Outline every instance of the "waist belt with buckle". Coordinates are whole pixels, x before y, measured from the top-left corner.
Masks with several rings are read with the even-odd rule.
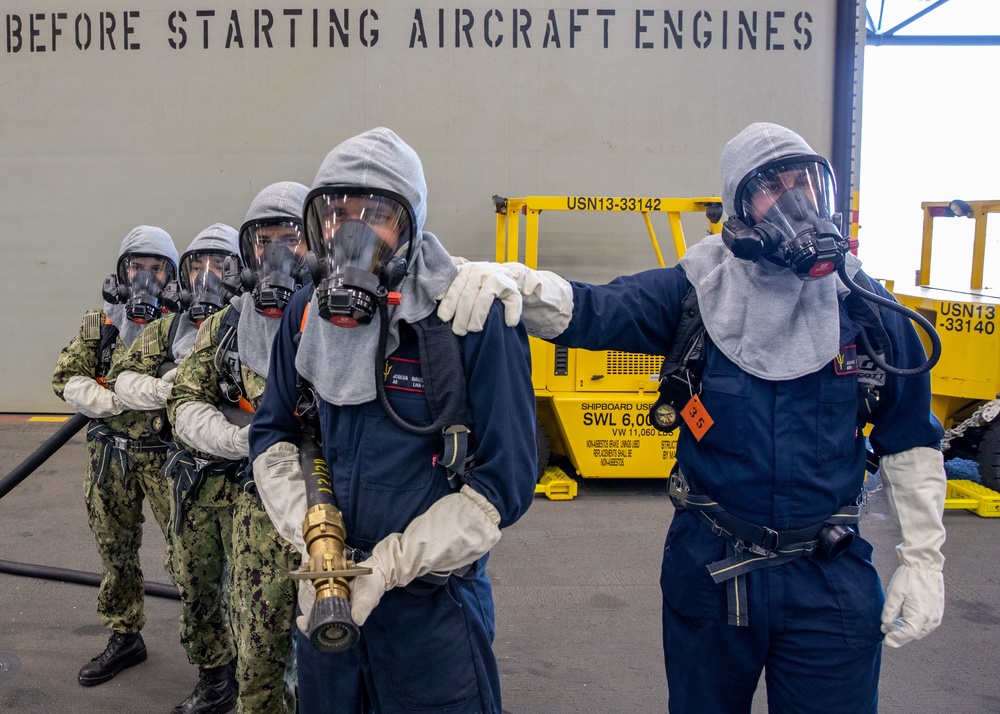
[[[175,442],[171,442],[167,459],[164,464],[163,472],[166,477],[171,480],[174,505],[172,523],[174,533],[179,534],[181,530],[184,516],[188,508],[196,501],[201,490],[210,476],[222,476],[235,481],[245,465],[245,460],[207,460],[195,457]]]
[[[749,625],[745,581],[743,577],[749,571],[783,564],[800,557],[817,553],[827,559],[833,559],[845,551],[853,539],[854,531],[849,527],[858,523],[864,503],[863,492],[855,504],[844,506],[821,523],[797,530],[778,531],[769,527],[756,525],[733,515],[708,496],[692,493],[690,486],[680,469],[675,467],[670,477],[669,494],[676,508],[694,510],[708,523],[713,533],[727,540],[727,558],[705,566],[715,583],[727,583],[728,624],[740,627]]]
[[[167,448],[166,444],[157,438],[143,439],[132,439],[112,429],[101,420],[93,420],[88,428],[86,440],[98,442],[97,462],[94,466],[97,487],[103,485],[111,459],[114,459],[119,468],[122,487],[125,486],[126,473],[134,467],[135,461],[133,454],[151,452],[165,452]]]

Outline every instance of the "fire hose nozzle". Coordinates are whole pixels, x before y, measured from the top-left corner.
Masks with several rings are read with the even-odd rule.
[[[303,533],[309,556],[309,564],[304,568],[290,573],[290,578],[313,580],[316,590],[316,598],[311,615],[308,635],[311,643],[316,649],[326,652],[338,652],[354,647],[360,636],[360,630],[351,617],[349,578],[371,573],[372,568],[359,568],[344,556],[344,531],[342,515],[336,507],[329,503],[318,503],[308,509],[303,525]]]

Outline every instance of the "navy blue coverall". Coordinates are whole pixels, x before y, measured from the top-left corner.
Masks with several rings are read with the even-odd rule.
[[[463,577],[452,576],[442,585],[432,587],[420,582],[386,592],[363,626],[358,646],[338,654],[318,653],[296,627],[300,711],[363,714],[371,712],[501,712],[498,668],[491,648],[494,635],[494,604],[486,567],[487,554]],[[377,400],[357,406],[338,407],[318,400],[323,452],[331,471],[337,505],[342,510],[348,545],[368,552],[388,534],[404,531],[407,525],[450,491],[445,470],[436,461],[444,443],[440,434],[414,435],[393,424]],[[523,326],[506,328],[500,303],[495,303],[483,331],[460,338],[477,463],[468,485],[486,497],[501,514],[501,529],[515,522],[532,503],[536,478],[535,411],[527,337]],[[294,341],[310,292],[300,290],[287,307],[272,349],[267,385],[250,431],[250,461],[279,441],[297,444],[302,431],[293,413],[297,397]],[[386,395],[396,412],[411,422],[429,424],[430,416],[420,376],[434,367],[421,366],[415,334],[408,325],[401,325],[399,348],[390,356]]]
[[[765,668],[769,707],[776,712],[876,712],[881,646],[880,618],[884,597],[869,543],[858,537],[840,558],[805,557],[745,574],[749,627],[727,625],[726,583],[713,583],[706,566],[727,557],[726,543],[695,510],[677,510],[667,534],[661,573],[664,651],[671,712],[749,712],[761,671]],[[676,461],[696,493],[708,495],[730,513],[754,524],[784,532],[822,523],[842,505],[855,504],[864,484],[865,442],[858,420],[858,373],[837,374],[833,363],[813,374],[786,381],[767,381],[744,372],[709,341],[700,398],[714,423],[700,441],[682,424]],[[572,283],[574,308],[570,326],[553,341],[566,346],[666,355],[680,316],[679,305],[690,287],[682,268],[665,268],[619,278],[604,286]],[[873,422],[870,440],[877,455],[891,454],[922,446],[937,447],[943,430],[930,411],[929,375],[902,378],[888,375]],[[912,325],[899,313],[879,308],[894,351],[893,366],[914,367],[924,362],[926,354]],[[860,331],[841,301],[841,346],[851,347]]]

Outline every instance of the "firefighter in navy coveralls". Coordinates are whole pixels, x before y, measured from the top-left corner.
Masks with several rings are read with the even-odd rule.
[[[440,432],[419,436],[396,425],[377,397],[376,370],[391,408],[400,418],[423,425],[430,421],[430,393],[423,385],[438,365],[422,363],[413,325],[434,316],[437,295],[455,278],[454,262],[434,235],[421,231],[426,214],[426,185],[418,155],[392,132],[380,127],[342,142],[323,161],[306,204],[306,230],[313,258],[315,294],[301,290],[288,305],[273,346],[267,386],[251,427],[250,452],[256,482],[269,515],[282,535],[303,549],[302,520],[306,512],[305,493],[295,445],[303,433],[294,413],[298,399],[297,374],[311,383],[317,395],[320,437],[346,530],[346,544],[368,555],[360,564],[374,571],[351,581],[351,615],[362,631],[358,645],[340,653],[318,653],[303,635],[297,636],[299,703],[301,712],[501,712],[499,673],[493,651],[494,605],[485,562],[501,531],[521,516],[532,501],[535,477],[534,404],[527,339],[523,327],[505,327],[498,302],[481,332],[458,341],[476,461],[464,484],[450,477],[437,458],[443,440]],[[376,369],[381,316],[366,313],[362,302],[389,287],[400,303],[389,310],[388,361]],[[300,587],[300,628],[311,611],[310,586]]]
[[[177,372],[176,366],[193,350],[200,324],[223,308],[233,293],[223,285],[224,267],[227,260],[237,262],[239,249],[235,229],[217,222],[200,232],[181,257],[179,278],[169,295],[179,312],[149,325],[129,349],[116,356],[108,381],[125,407],[166,418],[167,399]],[[186,511],[184,497],[190,490],[175,461],[177,449],[171,449],[162,478],[171,496],[168,541],[172,576],[178,587],[182,604],[180,620],[181,642],[191,663],[199,667],[199,680],[190,696],[172,710],[173,714],[206,714],[229,711],[236,696],[229,665],[235,654],[230,635],[230,623],[218,574],[222,569],[222,563],[211,538],[185,521]],[[156,375],[171,365],[175,366],[161,378]]]
[[[690,402],[692,421],[681,425],[672,493],[678,506],[667,535],[662,568],[664,652],[671,712],[749,712],[760,674],[764,672],[771,712],[876,712],[882,640],[894,648],[927,634],[940,623],[944,601],[942,567],[944,474],[939,445],[942,428],[930,412],[929,376],[884,375],[872,417],[871,445],[879,456],[891,513],[900,525],[904,542],[897,548],[900,564],[884,596],[867,541],[851,535],[833,544],[856,519],[865,466],[865,439],[860,430],[857,345],[861,327],[848,311],[845,283],[820,261],[810,266],[783,259],[789,246],[812,225],[829,232],[833,194],[830,167],[797,134],[774,124],[753,124],[727,143],[722,156],[723,201],[734,235],[764,236],[774,252],[738,257],[719,236],[708,237],[690,249],[677,267],[651,270],[598,286],[575,282],[518,265],[467,264],[438,312],[445,320],[455,313],[476,329],[475,300],[523,297],[525,321],[532,332],[565,346],[667,355],[681,319],[680,303],[693,285],[708,337],[699,404]],[[914,368],[926,361],[922,344],[909,320],[894,310],[879,309],[896,367]],[[845,255],[847,276],[862,278],[858,259]]]
[[[53,377],[54,393],[79,412],[93,418],[87,433],[88,467],[84,485],[88,522],[96,539],[103,571],[97,606],[103,625],[112,632],[105,650],[82,667],[77,680],[85,687],[111,680],[121,669],[141,663],[148,656],[140,631],[146,622],[143,610],[143,580],[138,551],[142,541],[143,500],[148,498],[153,515],[168,541],[165,568],[170,574],[169,528],[170,490],[160,473],[167,447],[151,429],[146,413],[129,409],[106,384],[114,355],[127,349],[142,331],[145,324],[158,319],[163,309],[162,292],[177,273],[177,252],[170,236],[160,228],[140,225],[128,233],[120,247],[116,273],[105,280],[103,309],[86,312],[81,330],[61,353]],[[169,389],[169,379],[161,389]]]

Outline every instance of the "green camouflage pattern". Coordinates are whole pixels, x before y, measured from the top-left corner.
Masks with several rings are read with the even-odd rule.
[[[238,712],[267,714],[285,711],[289,700],[294,712],[294,697],[289,697],[285,684],[285,675],[292,662],[292,631],[297,587],[287,576],[288,569],[298,569],[299,559],[294,549],[277,534],[255,494],[237,493],[232,530],[232,566],[230,576],[230,609],[237,652]],[[192,352],[179,364],[173,391],[168,401],[168,414],[172,420],[179,404],[195,400],[219,406],[223,397],[218,385],[222,375],[216,363],[220,325],[229,306],[206,320],[200,327]],[[246,398],[255,409],[259,406],[266,380],[245,365],[240,366]],[[192,454],[202,458],[212,457],[190,449]],[[212,487],[207,483],[203,495]]]
[[[190,663],[207,668],[222,666],[230,662],[236,655],[230,627],[225,569],[226,562],[231,562],[232,524],[232,506],[237,486],[223,476],[209,476],[197,499],[187,507],[183,517],[180,534],[174,536],[172,565],[183,605],[180,621],[181,639]]]
[[[158,479],[165,498],[154,506],[154,513],[167,538],[169,563],[165,568],[177,586],[181,597],[180,640],[191,663],[206,667],[220,666],[231,661],[235,653],[229,628],[226,600],[224,568],[231,539],[231,505],[234,486],[221,477],[209,478],[197,502],[187,513],[180,535],[172,533],[170,526],[174,508],[171,482],[158,473]],[[172,314],[149,324],[130,346],[116,349],[107,377],[108,385],[113,387],[118,376],[126,370],[155,377],[168,352],[169,331],[173,320],[186,318]],[[166,452],[157,458],[161,469]]]
[[[234,482],[221,475],[208,476],[194,501],[187,502],[174,552],[174,567],[178,575],[182,600],[197,605],[205,623],[205,644],[211,644],[212,656],[206,658],[203,652],[185,648],[191,662],[205,668],[225,665],[235,657],[230,621],[224,562],[231,561],[232,533],[232,511],[238,489]],[[175,421],[177,405],[187,401],[203,401],[214,404],[219,392],[214,367],[214,347],[206,343],[207,329],[217,331],[220,311],[201,324],[192,350],[178,365],[174,386],[168,399],[167,414],[171,423]],[[176,442],[196,458],[208,461],[218,461],[218,457],[195,449],[175,438]],[[194,623],[187,621],[185,612],[181,619],[182,633]],[[179,390],[177,380],[181,380],[183,385]]]
[[[95,323],[99,325],[104,323],[105,317],[103,310],[97,309],[86,312],[79,332],[61,352],[54,371],[52,383],[55,394],[61,399],[66,385],[71,377],[80,376],[95,378],[98,365],[98,350],[100,339],[99,328],[96,332],[92,327]],[[142,412],[126,411],[121,414],[103,419],[110,428],[133,439],[149,436],[147,415]],[[112,369],[119,354],[125,352],[127,347],[119,336],[112,361]],[[150,327],[162,321],[156,320]]]
[[[122,475],[116,459],[110,459],[102,486],[98,487],[101,443],[93,440],[86,445],[88,457],[84,488],[88,522],[95,538],[102,565],[102,580],[98,595],[98,612],[105,627],[120,633],[138,632],[145,625],[143,579],[138,552],[142,541],[143,499],[148,497],[153,515],[168,541],[163,563],[165,570],[172,578],[172,556],[169,534],[170,490],[160,474],[166,452],[132,452],[129,471]],[[53,374],[53,389],[61,399],[66,385],[74,375],[95,379],[98,366],[98,351],[101,327],[105,322],[104,310],[96,309],[85,313],[79,332],[62,351]],[[111,429],[134,439],[148,436],[146,414],[127,411],[103,420]],[[125,351],[126,345],[118,338],[115,355]]]
[[[239,687],[237,714],[261,714],[287,711],[294,714],[294,696],[285,685],[286,672],[293,667],[293,633],[297,586],[286,574],[299,567],[301,559],[294,547],[279,535],[253,493],[241,493],[238,497],[234,515],[233,534],[233,565],[231,573],[231,604],[233,628],[238,650],[236,675]]]
[[[138,554],[142,541],[142,527],[144,520],[142,505],[144,497],[148,499],[155,519],[166,537],[167,546],[163,565],[168,575],[173,579],[171,542],[169,525],[171,493],[161,474],[165,452],[131,452],[135,465],[122,477],[117,461],[111,458],[106,476],[101,486],[97,486],[96,466],[99,462],[99,441],[88,441],[88,466],[84,489],[89,525],[95,537],[103,568],[103,576],[98,595],[98,612],[105,627],[119,633],[132,633],[140,631],[145,623],[143,608],[143,575]]]
[[[188,319],[172,313],[154,321],[148,325],[127,349],[116,349],[107,377],[108,386],[113,389],[118,376],[123,372],[128,371],[155,377],[161,365],[167,357],[169,332],[174,319]]]
[[[177,407],[187,402],[201,402],[217,406],[223,403],[224,398],[219,388],[220,371],[215,361],[219,340],[219,327],[224,316],[233,307],[227,306],[204,321],[200,327],[191,353],[179,363],[173,389],[168,399],[167,410],[169,421],[174,424]],[[241,373],[247,394],[245,396],[255,409],[259,405],[265,383],[265,379],[242,364]],[[213,461],[217,456],[183,445],[195,457]]]

